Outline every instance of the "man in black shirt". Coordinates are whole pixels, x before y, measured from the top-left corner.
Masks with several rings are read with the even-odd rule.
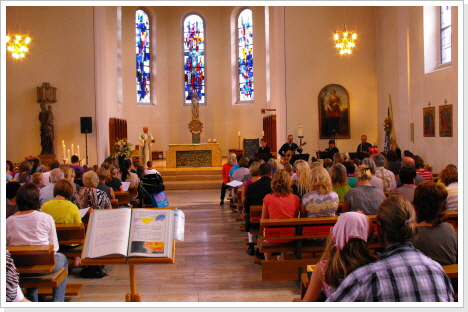
[[[367,137],[366,135],[362,135],[361,137],[361,141],[362,143],[358,145],[357,149],[357,153],[363,152],[369,155],[372,153],[369,150],[372,146],[373,145],[367,142]]]
[[[327,152],[329,152],[335,154],[333,153],[338,153],[339,151],[339,149],[335,146],[335,142],[334,140],[330,140],[329,143],[329,147],[324,150]]]
[[[257,205],[263,205],[263,198],[268,194],[272,193],[271,186],[271,165],[267,162],[260,165],[259,170],[259,174],[261,177],[259,180],[248,185],[245,196],[244,205],[244,211],[246,214],[245,230],[249,235],[249,247],[247,251],[248,255],[254,255],[254,236],[250,232],[251,229],[259,229],[259,224],[254,223],[250,223],[250,206]]]
[[[282,146],[278,152],[280,156],[284,157],[286,152],[289,151],[293,151],[293,155],[294,154],[296,150],[298,153],[302,153],[303,149],[302,146],[299,146],[295,143],[293,143],[293,137],[292,135],[288,135],[288,141],[284,144]]]
[[[260,154],[268,154],[269,156],[270,152],[270,147],[267,146],[267,144],[266,139],[262,138],[260,141],[261,146],[259,147],[258,152]]]

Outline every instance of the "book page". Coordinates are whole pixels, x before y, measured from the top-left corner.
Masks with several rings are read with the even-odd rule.
[[[128,257],[172,257],[173,233],[173,212],[169,209],[133,209],[132,212],[131,228],[130,235]]]
[[[87,238],[87,249],[85,255],[90,258],[94,258],[103,256],[116,254],[125,256],[127,253],[127,246],[129,234],[129,227],[131,216],[131,209],[127,208],[120,208],[118,209],[109,209],[95,210],[92,214],[92,220],[86,234]]]

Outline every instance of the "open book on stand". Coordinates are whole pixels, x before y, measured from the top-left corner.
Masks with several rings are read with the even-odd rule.
[[[174,239],[183,240],[184,228],[184,217],[183,212],[177,209],[158,209],[144,208],[140,209],[120,208],[114,209],[94,210],[90,219],[83,248],[82,259],[97,258],[136,258],[140,257],[145,258],[169,258],[173,260],[174,246]],[[176,224],[178,228],[173,227]]]

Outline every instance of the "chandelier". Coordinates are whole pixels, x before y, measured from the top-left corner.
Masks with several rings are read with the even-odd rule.
[[[344,31],[335,31],[334,37],[335,43],[336,48],[339,49],[341,55],[346,54],[351,54],[352,50],[355,46],[354,42],[357,36],[355,31],[349,31],[346,29],[346,25],[344,25]]]
[[[23,35],[18,33],[14,35],[9,34],[6,36],[7,50],[11,53],[12,57],[16,58],[17,59],[24,58],[26,53],[29,50],[27,46],[31,42],[31,38],[27,35]]]

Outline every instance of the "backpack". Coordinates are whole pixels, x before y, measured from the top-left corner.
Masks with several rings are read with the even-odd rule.
[[[83,265],[81,272],[80,271],[80,276],[84,278],[101,278],[107,276],[107,270],[105,269],[105,265],[85,265],[84,267]]]

